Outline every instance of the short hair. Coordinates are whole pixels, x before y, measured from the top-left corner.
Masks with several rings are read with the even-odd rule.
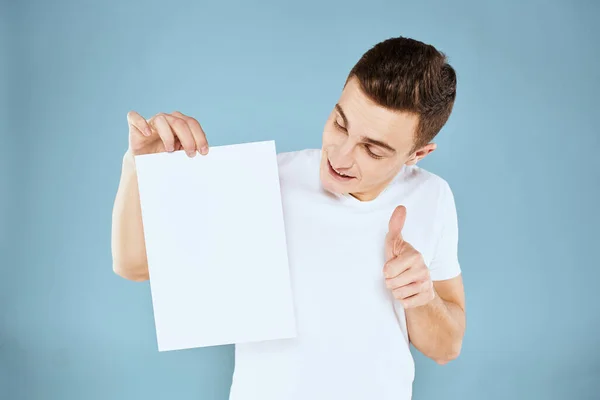
[[[365,53],[351,70],[347,80],[353,77],[358,78],[363,92],[376,103],[391,110],[416,114],[419,118],[413,151],[429,143],[439,132],[447,121],[452,111],[456,95],[456,72],[448,63],[446,55],[432,46],[410,38],[397,37],[385,40],[375,45]]]

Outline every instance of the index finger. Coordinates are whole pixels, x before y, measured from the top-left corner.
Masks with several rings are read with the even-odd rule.
[[[397,257],[387,261],[384,265],[384,275],[386,279],[394,278],[400,275],[410,268],[412,264],[412,260],[408,258],[403,258]]]
[[[187,116],[180,112],[176,111],[172,113],[173,115],[183,119],[187,122],[196,143],[196,145],[202,155],[207,155],[209,147],[205,132],[203,130],[199,122],[195,118]]]

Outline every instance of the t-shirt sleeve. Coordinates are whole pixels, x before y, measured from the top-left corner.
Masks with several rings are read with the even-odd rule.
[[[437,217],[440,228],[434,254],[429,267],[432,281],[451,279],[461,274],[461,269],[458,257],[458,227],[457,214],[454,196],[448,184],[444,180],[440,196],[440,200]]]

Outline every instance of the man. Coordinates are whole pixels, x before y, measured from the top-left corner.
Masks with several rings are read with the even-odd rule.
[[[338,101],[325,124],[321,148],[278,154],[278,161],[298,334],[298,338],[236,345],[236,360],[230,399],[237,400],[402,400],[411,399],[414,366],[408,343],[442,365],[459,356],[465,326],[464,293],[457,253],[458,230],[454,198],[447,182],[415,165],[437,147],[431,142],[449,118],[456,95],[456,75],[443,54],[431,46],[406,38],[391,38],[376,45],[365,54],[352,69]],[[149,279],[133,154],[185,150],[190,157],[208,154],[208,144],[199,122],[181,113],[159,114],[147,121],[135,112],[129,112],[130,147],[124,158],[121,181],[115,203],[113,219],[113,256],[115,273],[135,281]]]

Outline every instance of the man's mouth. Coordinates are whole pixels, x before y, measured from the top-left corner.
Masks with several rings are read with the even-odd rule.
[[[331,175],[337,180],[344,182],[354,179],[355,179],[355,177],[336,171],[336,170],[332,165],[328,159],[327,161],[330,174]]]

